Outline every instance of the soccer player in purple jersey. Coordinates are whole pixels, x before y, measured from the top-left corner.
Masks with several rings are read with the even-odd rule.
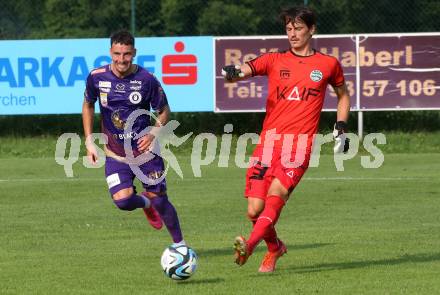
[[[155,136],[150,132],[136,140],[134,138],[151,125],[151,119],[149,115],[144,114],[135,119],[130,132],[126,129],[127,120],[131,113],[137,110],[145,110],[149,112],[151,108],[157,113],[155,128],[164,125],[168,122],[170,111],[166,96],[159,82],[153,75],[143,68],[132,63],[136,53],[134,37],[127,31],[118,31],[111,36],[111,45],[110,52],[113,63],[98,68],[91,71],[87,78],[82,111],[84,134],[86,138],[87,156],[92,164],[96,164],[98,157],[96,149],[87,140],[92,135],[95,102],[99,99],[102,132],[108,137],[108,142],[104,148],[106,154],[105,173],[110,193],[115,204],[119,209],[130,211],[141,207],[153,228],[160,229],[165,224],[175,244],[185,244],[175,208],[170,202],[167,195],[163,159],[158,155],[150,152],[153,147]],[[136,176],[129,164],[133,165],[132,159],[142,154],[148,154],[150,160],[137,166],[149,182],[141,181],[145,190],[142,194],[137,194],[133,181]],[[130,140],[132,149],[131,158],[127,157],[124,148],[124,140]]]

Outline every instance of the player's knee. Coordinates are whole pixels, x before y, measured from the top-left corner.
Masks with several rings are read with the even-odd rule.
[[[259,208],[249,207],[248,206],[247,216],[250,220],[254,220],[254,219],[258,218],[258,217],[262,211],[262,209],[260,210]]]
[[[247,213],[249,219],[252,220],[256,219],[260,215],[264,208],[265,203],[264,200],[257,198],[248,198],[248,202]]]
[[[157,192],[152,192],[145,191],[145,192],[141,193],[145,196],[150,199],[151,199],[165,195],[166,195],[166,192],[161,192],[155,193]]]
[[[118,191],[112,195],[112,199],[115,200],[125,199],[131,197],[134,193],[134,191],[132,187],[128,187],[130,188],[125,188]]]
[[[127,211],[131,211],[137,208],[136,203],[134,199],[134,195],[121,199],[115,199],[113,200],[116,206],[121,210]]]
[[[268,195],[274,195],[278,196],[284,200],[285,201],[289,200],[289,196],[293,189],[293,187],[288,189],[284,187],[284,186],[281,181],[277,178],[274,178],[274,179],[271,184],[268,191]]]

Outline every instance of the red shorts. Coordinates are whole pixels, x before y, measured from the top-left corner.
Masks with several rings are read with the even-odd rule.
[[[286,189],[291,193],[301,179],[308,167],[310,158],[310,153],[305,152],[301,153],[297,152],[298,153],[293,152],[287,155],[282,154],[282,148],[275,148],[271,151],[269,150],[264,154],[264,147],[258,146],[253,153],[250,163],[250,168],[248,168],[246,175],[245,197],[253,197],[262,199],[266,199],[267,193],[274,178],[277,178]]]

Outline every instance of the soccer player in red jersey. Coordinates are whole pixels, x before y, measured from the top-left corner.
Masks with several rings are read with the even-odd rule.
[[[311,45],[311,39],[316,30],[316,18],[314,12],[307,7],[296,7],[283,10],[280,17],[284,23],[291,49],[281,52],[264,54],[242,65],[228,65],[223,68],[222,73],[227,81],[232,82],[249,77],[260,75],[268,76],[268,93],[265,118],[260,136],[260,140],[253,153],[251,167],[247,169],[245,195],[248,201],[247,215],[253,224],[253,229],[248,239],[241,236],[236,237],[234,245],[235,251],[235,262],[240,266],[244,264],[260,241],[265,240],[268,250],[259,268],[259,272],[273,272],[278,258],[287,252],[286,246],[277,236],[275,225],[286,202],[308,167],[314,136],[317,132],[326,90],[328,84],[332,85],[338,98],[337,109],[337,116],[334,133],[336,143],[334,152],[347,152],[349,141],[344,134],[350,110],[350,100],[346,87],[342,69],[337,59],[314,50]]]

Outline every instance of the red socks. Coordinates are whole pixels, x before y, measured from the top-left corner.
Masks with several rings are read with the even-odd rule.
[[[272,195],[267,197],[264,209],[258,218],[255,224],[252,232],[247,242],[250,253],[252,253],[254,249],[262,239],[269,241],[268,245],[269,251],[276,251],[278,248],[278,242],[276,232],[274,227],[278,219],[285,204],[284,200],[278,196]]]
[[[269,229],[267,235],[263,237],[263,238],[266,243],[267,247],[270,252],[274,252],[278,250],[279,248],[279,244],[276,231],[274,227],[269,227]],[[256,223],[258,218],[254,218],[256,219],[250,219],[254,227]]]

